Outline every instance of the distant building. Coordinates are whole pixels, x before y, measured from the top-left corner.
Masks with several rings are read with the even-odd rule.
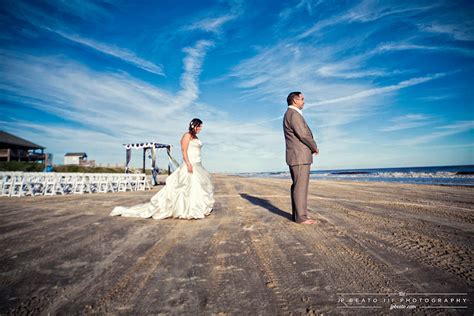
[[[67,165],[81,165],[82,160],[83,161],[87,161],[87,154],[84,152],[78,152],[76,153],[66,153],[64,156],[64,164]]]
[[[29,141],[6,132],[0,130],[0,161],[44,161],[46,156],[44,152],[45,147],[35,144]]]

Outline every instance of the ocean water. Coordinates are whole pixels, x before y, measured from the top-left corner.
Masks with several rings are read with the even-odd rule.
[[[315,170],[311,171],[311,179],[320,179],[352,181],[363,181],[368,182],[373,181],[420,184],[459,186],[474,186],[474,165],[466,165],[464,166],[408,167],[398,168],[357,169],[333,170]],[[281,172],[240,173],[239,176],[254,177],[287,178],[291,178],[289,171]]]

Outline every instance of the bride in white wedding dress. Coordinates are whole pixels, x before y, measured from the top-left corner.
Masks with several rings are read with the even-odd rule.
[[[189,123],[189,132],[185,133],[181,140],[181,146],[184,163],[179,166],[166,180],[166,185],[157,193],[151,198],[150,202],[129,207],[118,206],[109,214],[112,216],[120,215],[126,217],[137,217],[159,219],[169,218],[170,217],[184,219],[198,219],[203,218],[211,213],[215,201],[213,195],[214,188],[211,179],[210,175],[204,168],[201,163],[201,153],[202,141],[196,136],[202,130],[202,121],[196,118]]]

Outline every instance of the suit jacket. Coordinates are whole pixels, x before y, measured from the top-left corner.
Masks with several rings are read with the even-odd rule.
[[[317,145],[313,138],[313,135],[310,129],[306,123],[302,115],[295,110],[290,108],[289,107],[284,116],[283,123],[283,128],[286,145],[286,161],[289,166],[292,166],[306,164],[311,164],[313,160],[312,154],[318,150]]]

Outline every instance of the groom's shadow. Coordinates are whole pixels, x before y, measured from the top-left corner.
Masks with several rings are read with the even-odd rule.
[[[269,200],[264,199],[253,196],[243,193],[241,193],[240,196],[255,205],[262,207],[275,214],[283,217],[289,220],[292,220],[292,214],[290,214],[278,208],[272,204],[271,204]]]

